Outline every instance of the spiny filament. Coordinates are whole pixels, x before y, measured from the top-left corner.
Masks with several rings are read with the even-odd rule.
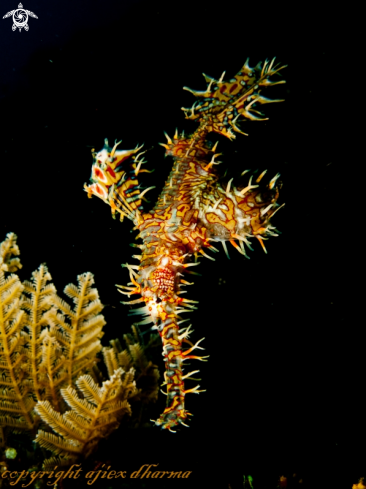
[[[266,253],[264,240],[279,234],[270,221],[280,207],[277,202],[281,185],[278,181],[279,173],[265,184],[265,170],[253,181],[254,174],[245,182],[234,184],[233,179],[224,184],[218,177],[215,167],[220,164],[217,143],[213,146],[207,140],[207,135],[212,131],[234,140],[236,131],[243,134],[238,125],[240,117],[251,120],[265,120],[256,105],[283,101],[268,99],[260,95],[262,88],[286,82],[270,80],[285,66],[274,65],[274,59],[251,68],[247,61],[237,75],[229,81],[217,80],[204,75],[208,85],[205,91],[200,92],[185,88],[199,99],[191,109],[183,109],[187,118],[198,122],[199,126],[193,134],[186,136],[176,131],[172,139],[166,133],[165,154],[173,157],[173,168],[155,205],[149,212],[145,212],[142,203],[143,196],[153,187],[141,188],[138,178],[139,174],[149,171],[141,168],[145,161],[142,157],[141,146],[131,150],[117,150],[119,143],[110,148],[107,139],[102,150],[93,154],[91,184],[85,187],[89,197],[96,195],[111,206],[113,218],[118,212],[122,221],[126,217],[132,221],[142,243],[133,245],[142,251],[133,257],[139,260],[139,265],[123,264],[129,273],[130,283],[126,286],[117,286],[124,296],[141,296],[123,304],[143,306],[131,310],[130,315],[142,315],[142,320],[136,324],[150,324],[161,335],[165,366],[164,385],[168,405],[155,424],[171,431],[180,424],[185,426],[189,414],[185,407],[185,394],[202,392],[198,386],[186,389],[184,381],[198,371],[183,375],[185,361],[189,359],[206,360],[207,356],[196,356],[193,352],[202,348],[199,341],[194,344],[188,340],[191,329],[179,327],[184,322],[180,315],[195,309],[195,302],[181,297],[188,282],[183,277],[191,272],[188,268],[199,264],[189,262],[199,254],[213,261],[215,259],[205,251],[218,252],[211,242],[220,242],[229,259],[227,242],[248,259],[247,248],[252,250],[251,239],[256,238]]]

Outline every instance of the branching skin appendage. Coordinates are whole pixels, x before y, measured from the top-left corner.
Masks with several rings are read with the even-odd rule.
[[[223,75],[218,81],[204,75],[208,85],[206,91],[200,92],[187,89],[200,99],[189,109],[182,109],[187,119],[196,120],[200,125],[192,135],[186,137],[176,132],[172,140],[167,135],[166,154],[173,157],[174,162],[172,171],[156,204],[150,212],[143,212],[142,197],[151,187],[141,191],[138,179],[139,174],[148,171],[141,168],[145,162],[142,156],[141,147],[125,151],[117,150],[118,142],[111,148],[106,139],[103,150],[95,154],[92,168],[91,185],[85,187],[89,197],[95,194],[111,206],[113,217],[119,212],[121,221],[125,216],[133,222],[143,243],[134,245],[141,250],[141,254],[133,256],[140,261],[140,265],[123,265],[128,269],[131,282],[126,286],[118,286],[121,293],[129,297],[136,294],[142,297],[123,304],[143,304],[131,312],[134,316],[140,314],[145,318],[137,324],[153,323],[153,329],[157,329],[162,339],[164,359],[166,363],[165,380],[167,399],[167,407],[155,424],[171,431],[179,424],[184,424],[189,414],[185,408],[185,394],[201,392],[198,386],[187,390],[183,381],[198,371],[183,374],[183,363],[188,359],[207,359],[193,354],[196,349],[202,349],[198,342],[193,345],[188,339],[191,329],[182,327],[181,313],[195,309],[194,301],[181,297],[184,287],[190,284],[183,278],[188,268],[199,263],[190,263],[191,258],[200,254],[213,260],[204,250],[218,251],[211,242],[220,242],[228,256],[226,241],[230,242],[239,252],[246,256],[246,247],[250,248],[250,238],[256,237],[266,252],[263,241],[270,236],[277,236],[275,227],[270,224],[270,219],[280,207],[277,203],[279,186],[276,182],[278,174],[266,185],[260,183],[265,171],[254,182],[252,175],[247,184],[236,187],[231,181],[223,188],[215,172],[215,166],[218,162],[217,143],[212,147],[206,139],[209,132],[215,132],[235,140],[234,131],[244,134],[236,124],[240,116],[252,120],[264,120],[255,105],[283,101],[268,99],[260,95],[261,88],[286,82],[282,80],[276,82],[269,80],[283,68],[268,61],[251,69],[247,60],[240,72],[228,82],[223,81]]]

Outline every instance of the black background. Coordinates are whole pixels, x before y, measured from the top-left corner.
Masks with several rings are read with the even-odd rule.
[[[270,98],[285,98],[286,102],[263,107],[269,121],[244,123],[243,129],[250,137],[238,135],[235,143],[218,137],[224,179],[237,178],[244,169],[267,169],[270,176],[280,171],[283,185],[279,202],[287,203],[273,220],[282,234],[266,242],[267,256],[256,242],[248,261],[230,246],[230,262],[221,249],[214,263],[203,258],[187,297],[200,301],[199,308],[191,314],[195,341],[203,337],[209,363],[192,362],[192,369],[201,368],[203,394],[187,397],[188,410],[194,414],[189,426],[174,434],[154,428],[116,433],[96,455],[96,461],[113,460],[118,469],[132,472],[142,465],[159,463],[159,470],[193,470],[189,479],[173,482],[183,488],[196,482],[203,487],[242,487],[242,474],[253,474],[255,488],[274,487],[280,474],[301,473],[306,487],[352,487],[364,469],[364,356],[354,268],[350,267],[347,239],[358,234],[349,223],[354,210],[347,196],[349,176],[356,171],[356,162],[346,158],[336,80],[347,74],[340,34],[341,12],[308,4],[278,5],[237,1],[214,4],[207,2],[123,1],[88,2],[79,0],[70,3],[35,1],[23,5],[39,17],[29,20],[29,32],[11,31],[11,19],[1,20],[1,100],[0,241],[9,232],[17,233],[23,267],[19,277],[27,280],[40,263],[47,263],[59,293],[82,272],[93,272],[107,322],[103,344],[129,331],[132,321],[114,285],[130,281],[121,263],[136,263],[129,245],[134,239],[131,222],[112,221],[109,208],[98,199],[89,200],[82,188],[91,173],[91,148],[101,149],[104,138],[123,140],[120,148],[129,149],[144,141],[151,174],[142,174],[141,180],[146,186],[157,185],[147,196],[153,205],[170,171],[172,160],[164,157],[164,130],[172,136],[175,129],[193,131],[196,124],[185,120],[181,107],[191,107],[195,98],[181,87],[204,90],[203,72],[218,79],[225,69],[227,80],[237,73],[248,56],[251,65],[274,56],[288,67],[282,72],[287,84],[265,90]],[[150,415],[155,420],[164,408],[165,399],[162,395]],[[171,482],[150,480],[145,486],[173,487]],[[17,6],[9,0],[1,4],[3,15]]]

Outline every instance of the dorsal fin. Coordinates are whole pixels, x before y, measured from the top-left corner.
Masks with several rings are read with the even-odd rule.
[[[142,170],[141,165],[145,162],[144,158],[139,158],[147,151],[140,151],[143,145],[139,146],[131,150],[116,150],[121,141],[110,147],[107,139],[105,139],[104,147],[98,152],[93,151],[93,161],[90,185],[84,185],[84,189],[88,193],[88,197],[95,195],[111,206],[113,216],[115,217],[116,210],[120,215],[120,219],[127,217],[137,224],[141,220],[142,203],[142,198],[147,191],[155,187],[150,187],[143,192],[137,177],[140,172],[145,172],[148,170]]]
[[[237,120],[241,116],[251,120],[266,120],[266,118],[259,117],[255,114],[262,116],[261,112],[255,109],[256,104],[279,102],[284,100],[271,100],[260,95],[261,89],[266,86],[284,84],[286,80],[272,81],[268,79],[287,66],[274,65],[275,57],[270,64],[267,59],[262,67],[262,61],[253,68],[249,67],[249,57],[242,68],[235,77],[228,81],[223,81],[224,72],[220,79],[216,80],[203,74],[208,85],[206,91],[195,91],[185,87],[183,88],[189,91],[199,99],[190,109],[182,108],[185,113],[186,119],[197,120],[202,128],[209,132],[214,131],[231,139],[235,138],[234,131],[244,134],[237,125]]]

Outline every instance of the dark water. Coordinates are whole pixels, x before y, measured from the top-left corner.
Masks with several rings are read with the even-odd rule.
[[[87,3],[78,0],[69,5],[39,1],[23,5],[40,17],[29,21],[30,31],[11,31],[11,19],[3,19],[1,35],[2,43],[1,105],[0,240],[10,231],[17,233],[22,262],[21,279],[27,279],[40,263],[46,262],[59,293],[82,272],[93,272],[107,322],[103,343],[128,331],[132,322],[114,284],[127,282],[127,273],[119,264],[132,261],[130,223],[111,220],[109,209],[98,199],[88,200],[82,186],[90,178],[91,148],[101,149],[104,137],[121,139],[124,150],[146,142],[148,166],[156,171],[145,176],[144,184],[158,187],[148,195],[152,206],[172,166],[158,142],[164,142],[163,131],[194,130],[194,123],[185,121],[180,107],[191,107],[194,97],[182,87],[204,90],[203,72],[218,79],[225,69],[227,78],[238,71],[248,56],[252,64],[273,56],[289,67],[282,73],[288,84],[268,89],[267,97],[284,98],[287,102],[263,107],[270,121],[244,124],[248,137],[238,135],[236,142],[220,139],[222,171],[237,178],[244,169],[267,169],[271,175],[280,171],[284,187],[279,202],[287,202],[274,221],[282,235],[267,242],[268,256],[257,245],[247,261],[232,248],[230,262],[221,252],[214,263],[204,258],[188,298],[200,301],[198,310],[190,315],[197,340],[204,336],[209,362],[200,366],[204,394],[188,397],[189,410],[194,413],[190,426],[173,435],[153,428],[139,431],[118,430],[100,449],[88,466],[97,461],[131,473],[145,464],[159,464],[159,471],[193,471],[187,480],[128,480],[109,487],[184,487],[193,483],[203,487],[242,488],[242,474],[252,474],[255,489],[275,487],[279,476],[296,474],[304,482],[296,487],[352,487],[365,472],[364,361],[359,294],[356,279],[359,248],[349,249],[348,239],[358,230],[351,225],[353,209],[345,184],[349,175],[356,172],[356,161],[345,157],[346,138],[338,136],[346,124],[338,119],[337,86],[333,81],[335,61],[344,55],[336,33],[339,20],[336,12],[311,14],[301,7],[279,8],[235,2],[216,8],[204,3],[132,2]],[[155,420],[165,403],[161,397],[150,415]],[[17,7],[9,0],[2,5],[3,14]]]

